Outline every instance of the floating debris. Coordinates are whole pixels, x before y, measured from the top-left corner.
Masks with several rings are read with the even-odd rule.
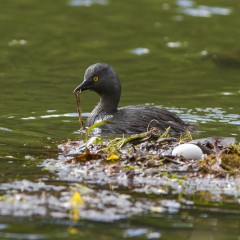
[[[0,215],[29,216],[47,216],[53,218],[67,218],[74,222],[84,219],[105,222],[112,222],[141,214],[158,213],[177,213],[186,205],[201,204],[216,205],[226,203],[234,203],[239,204],[240,188],[240,144],[236,144],[234,138],[206,138],[191,140],[188,134],[178,139],[168,137],[166,132],[163,136],[154,129],[145,133],[134,135],[128,138],[124,137],[89,145],[89,149],[86,149],[86,141],[72,141],[59,145],[60,152],[57,159],[49,159],[44,161],[41,166],[56,174],[58,181],[68,182],[67,186],[52,185],[42,182],[33,182],[25,180],[11,183],[1,183],[0,188],[5,194],[0,196]],[[206,155],[204,159],[200,161],[188,160],[181,157],[171,155],[172,150],[183,142],[189,142],[200,147]],[[141,235],[146,236],[160,236],[156,231],[126,231],[125,236]],[[164,199],[159,200],[143,197],[143,193],[164,196]],[[130,189],[134,196],[116,191],[123,188]],[[74,156],[85,159],[79,161],[70,161]],[[174,194],[177,198],[173,199]]]
[[[89,145],[89,149],[86,150],[86,142],[80,141],[68,142],[60,145],[59,148],[63,151],[64,155],[60,155],[57,161],[52,159],[44,161],[44,166],[51,169],[51,165],[55,165],[54,171],[57,171],[58,177],[65,181],[81,181],[104,185],[112,184],[118,187],[124,186],[133,188],[139,191],[139,185],[138,178],[141,183],[142,192],[147,181],[158,184],[161,178],[163,173],[177,173],[188,172],[188,174],[194,174],[197,179],[204,177],[205,167],[209,165],[208,163],[204,164],[205,159],[212,155],[221,157],[220,153],[229,154],[229,158],[233,154],[230,150],[236,146],[236,138],[213,138],[215,137],[192,140],[188,134],[177,139],[163,134],[154,129],[144,133],[133,135],[127,138],[116,138],[109,141],[103,141],[99,144],[95,144]],[[183,143],[194,144],[196,148],[206,155],[201,162],[185,158],[182,156],[173,156],[172,150]],[[235,171],[228,171],[225,165],[224,175],[240,173],[240,168],[236,167]],[[210,171],[207,173],[215,174],[224,173],[215,171]],[[236,155],[236,161],[240,161],[240,157]],[[71,165],[76,163],[79,165],[72,168]],[[71,163],[70,165],[66,165],[66,162]],[[222,165],[219,161],[218,166]]]
[[[67,163],[75,163],[81,161],[85,162],[90,160],[94,160],[101,159],[101,155],[99,154],[94,154],[90,152],[88,148],[85,148],[85,153],[81,154],[80,155],[75,157],[68,160],[67,159]]]
[[[119,156],[111,152],[110,152],[106,158],[107,161],[114,161],[112,162],[117,161],[121,158]]]

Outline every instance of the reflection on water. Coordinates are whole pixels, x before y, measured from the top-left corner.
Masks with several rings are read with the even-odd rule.
[[[0,62],[1,66],[0,79],[1,83],[0,106],[0,162],[1,166],[0,183],[0,239],[120,239],[124,238],[159,239],[207,239],[215,240],[239,238],[239,180],[230,185],[226,179],[220,179],[218,189],[213,179],[198,182],[190,178],[179,182],[160,179],[152,188],[148,187],[150,179],[135,178],[142,187],[142,192],[135,192],[130,189],[115,189],[110,180],[120,180],[106,176],[101,171],[98,176],[93,176],[91,182],[81,181],[81,177],[91,177],[91,171],[80,172],[85,169],[65,164],[55,158],[59,142],[69,139],[78,139],[82,137],[75,133],[79,126],[75,103],[72,91],[82,77],[87,66],[96,62],[107,62],[115,67],[122,81],[123,90],[122,106],[143,104],[147,101],[160,105],[176,113],[186,121],[199,123],[201,131],[197,137],[218,135],[239,137],[240,116],[239,109],[239,36],[236,29],[239,29],[239,2],[234,0],[223,2],[204,1],[204,5],[194,0],[158,1],[71,0],[43,1],[23,0],[25,1],[1,1],[0,26]],[[69,220],[69,201],[73,187],[77,187],[85,199],[86,205],[82,210],[82,218],[87,219],[74,222]],[[81,104],[86,112],[82,115],[86,118],[98,99],[96,95],[88,93],[82,95]],[[169,183],[177,194],[166,194],[166,187]],[[117,220],[107,225],[95,220]],[[47,164],[48,170],[38,167],[43,161]],[[180,190],[184,188],[187,198],[183,198]],[[98,186],[100,180],[109,184]],[[119,178],[123,183],[127,180]],[[229,68],[232,64],[237,67]]]
[[[10,46],[22,46],[27,44],[27,41],[23,39],[19,40],[14,39],[12,40],[7,44]]]
[[[72,230],[70,233],[67,226],[72,226],[76,228],[75,235],[84,234],[85,238],[88,234],[90,239],[94,239],[94,234],[96,231],[99,237],[100,232],[105,232],[110,239],[116,239],[116,236],[123,237],[142,237],[144,240],[150,237],[167,237],[171,239],[177,234],[181,234],[177,239],[185,239],[191,235],[194,239],[209,239],[228,239],[228,234],[235,238],[239,236],[239,210],[232,203],[232,197],[239,202],[238,196],[239,190],[237,186],[237,181],[233,187],[225,181],[221,181],[214,183],[214,179],[208,179],[203,185],[199,182],[191,183],[191,179],[188,179],[189,187],[185,189],[187,196],[197,197],[195,194],[189,195],[189,192],[198,191],[199,201],[194,202],[186,199],[181,195],[181,200],[172,200],[173,196],[164,195],[164,180],[161,186],[162,191],[159,191],[159,184],[157,184],[151,195],[153,199],[144,197],[143,192],[139,195],[136,192],[133,197],[125,192],[121,193],[112,190],[89,188],[85,185],[73,184],[70,182],[71,187],[63,186],[59,186],[60,182],[55,185],[45,184],[42,182],[18,181],[8,184],[2,184],[0,189],[6,192],[5,196],[0,199],[1,202],[0,207],[1,216],[7,216],[4,218],[0,216],[0,237],[4,239],[23,239],[36,239],[45,233],[45,239],[56,239],[64,237],[71,239]],[[69,221],[69,214],[68,210],[71,209],[69,202],[71,198],[73,188],[76,188],[82,195],[84,202],[84,206],[79,209],[81,220],[76,222]],[[175,185],[175,191],[181,191],[181,182],[172,181],[172,186]],[[110,225],[100,224],[109,221],[114,232],[109,231],[106,227]],[[219,184],[219,190],[210,194],[213,190],[213,184]],[[39,217],[48,216],[44,221],[39,221]],[[8,219],[7,215],[14,215],[14,219]],[[152,190],[148,187],[144,187],[145,191]],[[205,191],[205,186],[209,191],[208,195]],[[24,223],[23,227],[19,228],[18,226]],[[223,203],[228,201],[229,205]],[[127,225],[125,220],[127,217]]]
[[[147,48],[137,48],[135,49],[134,49],[131,51],[133,54],[140,55],[148,54],[149,53],[149,49]]]
[[[8,128],[0,127],[0,131],[8,131],[6,132],[12,131],[12,130]]]
[[[147,239],[159,239],[161,237],[161,233],[157,232],[152,232],[148,230],[150,229],[144,228],[131,228],[127,229],[123,234],[123,237],[126,238],[143,237]]]
[[[224,122],[230,124],[236,125],[240,125],[240,115],[238,114],[226,114],[228,113],[224,110],[220,108],[203,108],[205,109],[199,108],[197,108],[193,110],[190,109],[186,109],[184,110],[188,112],[184,114],[181,114],[181,117],[187,121],[193,121],[201,123],[214,122]],[[183,112],[181,109],[177,109],[172,111],[175,111],[173,112],[179,113],[179,114]]]
[[[186,42],[182,42],[179,41],[175,42],[167,42],[167,46],[170,48],[173,48],[186,47],[188,46],[188,43]]]
[[[210,17],[213,15],[228,15],[232,13],[232,10],[228,8],[216,7],[200,5],[198,5],[192,0],[177,0],[177,4],[180,8],[180,12],[191,16],[198,17]]]
[[[221,108],[197,108],[193,109],[179,108],[166,108],[170,111],[175,113],[181,117],[183,119],[188,122],[193,122],[204,123],[202,124],[209,122],[217,122],[217,121],[235,125],[240,125],[240,115],[238,114],[228,114],[226,110],[224,110]],[[33,120],[41,118],[43,119],[54,118],[61,118],[68,117],[76,119],[79,115],[76,113],[67,113],[63,114],[54,114],[44,115],[32,117],[32,116],[20,118],[23,120]],[[89,113],[82,113],[82,117],[87,117],[91,114]],[[7,128],[0,128],[0,130],[5,131],[7,131]]]
[[[96,4],[101,5],[107,5],[108,3],[108,1],[106,0],[70,0],[69,3],[70,6],[76,6],[91,7],[91,6]]]

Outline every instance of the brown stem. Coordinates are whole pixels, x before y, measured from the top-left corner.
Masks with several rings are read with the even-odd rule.
[[[80,128],[81,131],[83,128],[83,124],[82,113],[80,105],[80,92],[77,92],[76,90],[75,94],[77,107],[77,111],[79,116]]]

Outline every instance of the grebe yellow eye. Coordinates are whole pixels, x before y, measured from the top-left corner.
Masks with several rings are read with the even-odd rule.
[[[94,76],[93,79],[94,82],[96,82],[100,79],[99,78],[98,76]]]

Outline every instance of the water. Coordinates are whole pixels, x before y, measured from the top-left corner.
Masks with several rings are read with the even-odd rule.
[[[240,4],[236,1],[220,2],[205,1],[200,4],[194,1],[163,1],[159,0],[121,1],[66,0],[52,1],[15,0],[0,2],[1,11],[0,16],[0,62],[1,66],[0,77],[1,86],[0,103],[0,135],[1,183],[9,183],[25,179],[35,182],[41,181],[56,182],[55,175],[36,167],[45,159],[53,156],[57,153],[56,144],[68,139],[78,139],[76,132],[80,125],[77,121],[75,99],[72,91],[82,80],[85,69],[91,64],[99,61],[109,63],[115,68],[122,82],[122,91],[121,106],[150,103],[162,106],[177,113],[185,120],[198,122],[201,129],[197,137],[214,136],[235,136],[239,139],[240,122],[239,99],[240,94],[239,81],[240,53],[239,55],[240,28],[239,13]],[[173,239],[176,235],[184,240],[188,237],[214,239],[239,238],[239,220],[234,212],[239,205],[224,208],[218,207],[213,208],[195,207],[182,210],[174,214],[170,213],[143,215],[111,224],[111,229],[105,224],[92,221],[73,223],[69,220],[59,220],[47,217],[37,218],[6,216],[0,217],[1,239],[46,239],[79,237],[95,239],[97,231],[102,239],[131,238],[147,239],[162,238]],[[89,113],[99,98],[93,93],[85,91],[81,96],[82,109],[85,113]],[[68,187],[67,182],[58,184]],[[2,195],[7,194],[2,189]]]

